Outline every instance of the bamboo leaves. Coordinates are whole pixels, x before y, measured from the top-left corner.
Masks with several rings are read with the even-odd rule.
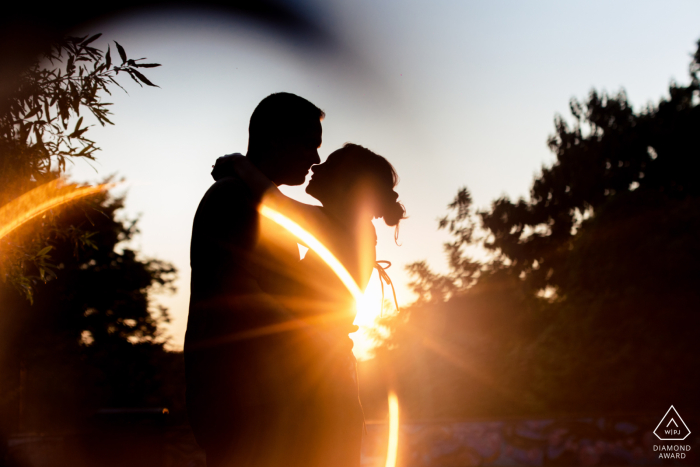
[[[123,45],[115,43],[122,65],[113,64],[109,44],[106,53],[93,46],[102,34],[95,34],[88,37],[67,37],[54,43],[47,52],[22,73],[13,93],[0,104],[0,207],[40,184],[64,175],[68,161],[77,159],[94,160],[99,147],[86,136],[91,124],[86,124],[84,115],[87,111],[102,126],[114,124],[109,117],[111,103],[103,101],[105,94],[111,95],[110,88],[114,85],[124,89],[116,78],[120,72],[126,73],[140,85],[158,87],[137,68],[155,68],[161,64],[141,63],[142,59],[129,59]],[[0,275],[4,280],[8,280],[31,297],[31,279],[26,271],[26,265],[33,264],[41,280],[45,280],[52,269],[45,263],[48,234],[51,230],[53,214],[49,214],[43,223],[43,233],[28,245],[20,242],[0,244],[3,254],[0,258]]]

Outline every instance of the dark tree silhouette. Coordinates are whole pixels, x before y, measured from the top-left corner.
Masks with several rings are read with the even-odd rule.
[[[489,210],[474,214],[468,190],[461,189],[439,227],[448,229],[454,240],[446,245],[450,268],[449,274],[434,274],[424,261],[409,266],[420,300],[387,323],[394,331],[387,345],[379,351],[377,365],[385,364],[402,374],[397,381],[415,413],[445,416],[498,414],[612,412],[661,410],[672,404],[696,411],[700,379],[691,369],[700,365],[700,249],[696,240],[700,237],[700,147],[697,140],[700,133],[700,41],[690,67],[689,85],[671,84],[668,98],[635,112],[622,91],[613,96],[592,91],[586,101],[571,100],[572,126],[558,115],[549,145],[558,160],[535,177],[528,200],[497,199]],[[481,244],[493,253],[493,258],[480,266],[463,253],[463,245]],[[419,394],[420,390],[433,395],[427,399]]]
[[[46,52],[20,73],[10,92],[4,89],[0,103],[0,207],[35,187],[63,175],[67,162],[79,159],[94,160],[99,147],[86,136],[90,126],[84,119],[85,113],[101,125],[112,124],[108,116],[110,103],[104,101],[105,94],[110,94],[110,86],[121,86],[117,80],[119,73],[130,76],[139,85],[156,86],[142,74],[143,69],[161,66],[128,58],[125,49],[115,41],[116,51],[122,64],[113,63],[110,48],[105,52],[92,46],[101,34],[79,38],[67,37],[52,43]],[[31,263],[50,273],[55,273],[45,261],[46,236],[57,227],[52,222],[52,211],[44,217],[46,228],[35,232],[35,237],[0,238],[0,274],[3,280],[13,284],[31,300],[35,279],[26,275],[23,268],[24,263]],[[64,232],[86,244],[90,232],[72,229]]]
[[[700,317],[700,252],[696,240],[700,234],[700,181],[697,176],[700,165],[700,116],[699,45],[690,67],[690,83],[686,86],[671,84],[668,97],[635,113],[622,91],[614,97],[593,92],[584,104],[573,99],[570,107],[576,123],[570,128],[561,117],[556,119],[556,134],[548,141],[558,160],[535,180],[529,199],[514,203],[504,198],[496,201],[489,212],[481,213],[483,224],[493,239],[485,245],[501,254],[523,278],[530,293],[547,290],[554,302],[543,308],[548,323],[533,351],[534,389],[554,407],[576,407],[580,410],[639,410],[678,404],[698,408],[694,396],[700,388],[698,378],[682,369],[697,366]]]
[[[7,284],[0,285],[0,418],[5,430],[30,429],[38,431],[74,427],[82,422],[99,407],[116,407],[171,406],[183,389],[181,354],[170,354],[163,349],[164,337],[158,327],[169,320],[167,310],[154,304],[151,294],[172,288],[175,272],[173,266],[163,261],[141,258],[127,243],[137,232],[137,222],[120,219],[119,212],[123,205],[123,198],[101,193],[64,208],[55,217],[56,227],[49,236],[50,260],[59,273],[57,277],[36,288],[34,303],[30,304],[16,289]],[[63,233],[71,229],[90,229],[89,247]],[[43,229],[40,219],[24,229]]]
[[[691,83],[686,86],[671,84],[668,97],[655,106],[649,106],[638,112],[634,111],[623,91],[613,96],[592,91],[585,103],[572,99],[570,106],[575,122],[571,128],[561,116],[555,119],[556,133],[547,142],[558,159],[550,168],[544,168],[533,184],[529,199],[513,202],[507,198],[496,199],[491,210],[481,214],[484,226],[493,237],[485,246],[501,253],[517,270],[525,272],[535,288],[559,285],[559,269],[563,267],[572,241],[584,219],[594,216],[612,202],[624,197],[627,203],[637,200],[639,205],[646,205],[650,198],[677,200],[700,195],[700,181],[696,175],[700,166],[700,148],[697,137],[700,126],[700,110],[698,106],[700,43],[699,48],[690,66]]]

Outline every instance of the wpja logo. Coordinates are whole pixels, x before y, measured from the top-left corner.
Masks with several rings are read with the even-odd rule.
[[[671,406],[657,426],[654,432],[658,439],[666,441],[681,441],[686,439],[690,435],[690,431],[687,426],[673,406]]]
[[[674,407],[671,406],[659,423],[654,431],[658,439],[664,441],[684,441],[690,434],[690,430],[680,416]],[[654,445],[654,451],[659,451],[659,458],[676,459],[684,459],[686,456],[685,452],[691,449],[691,445],[666,444],[664,445]]]

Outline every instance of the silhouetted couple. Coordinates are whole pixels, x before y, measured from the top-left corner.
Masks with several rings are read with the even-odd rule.
[[[280,92],[263,99],[250,117],[248,153],[219,158],[212,174],[216,181],[204,196],[195,215],[191,247],[191,299],[185,347],[188,416],[198,442],[206,451],[208,467],[328,467],[359,466],[363,421],[350,333],[355,331],[353,295],[312,249],[300,260],[301,240],[259,212],[262,203],[307,229],[329,249],[364,291],[374,266],[376,235],[371,220],[381,216],[389,226],[397,226],[406,213],[394,190],[398,176],[389,161],[361,146],[349,144],[331,154],[322,165],[317,152],[321,144],[323,111],[302,97]],[[323,207],[304,205],[283,196],[276,186],[302,184],[313,164],[312,176],[306,191],[321,202]]]

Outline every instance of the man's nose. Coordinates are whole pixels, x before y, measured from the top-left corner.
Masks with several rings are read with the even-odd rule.
[[[314,150],[313,153],[312,161],[312,165],[316,165],[321,163],[320,158],[317,150]]]

